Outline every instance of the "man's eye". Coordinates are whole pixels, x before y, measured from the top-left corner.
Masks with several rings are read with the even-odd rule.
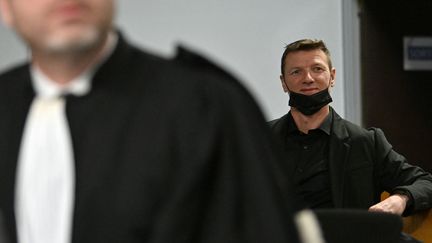
[[[318,66],[316,67],[314,67],[314,71],[318,72],[326,70],[322,67]]]
[[[298,70],[292,70],[290,73],[290,75],[296,75],[300,73],[300,71]]]

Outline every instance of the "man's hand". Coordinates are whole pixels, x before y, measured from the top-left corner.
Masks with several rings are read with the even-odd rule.
[[[369,208],[369,211],[376,212],[382,212],[396,214],[398,215],[402,215],[406,207],[407,203],[409,199],[406,195],[395,194],[390,196],[386,199],[377,204],[374,205]]]

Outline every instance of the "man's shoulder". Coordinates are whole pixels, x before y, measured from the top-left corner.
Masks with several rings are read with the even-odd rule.
[[[11,92],[6,90],[4,90],[8,87],[15,88],[13,87],[18,87],[20,83],[26,82],[29,76],[29,67],[28,63],[21,63],[6,69],[0,73],[0,84],[5,92]]]
[[[195,50],[181,46],[177,46],[176,50],[176,54],[171,60],[170,58],[171,65],[175,69],[187,76],[191,77],[191,82],[197,81],[200,86],[206,85],[215,89],[221,89],[229,95],[232,91],[249,94],[246,87],[242,83],[239,78],[234,75],[229,69],[222,64],[218,63],[207,56]]]
[[[196,51],[182,46],[177,46],[175,56],[171,58],[162,56],[142,48],[133,45],[129,45],[129,49],[131,66],[128,68],[133,68],[137,69],[137,73],[141,73],[145,70],[151,70],[152,75],[156,78],[170,79],[167,82],[181,82],[181,85],[187,87],[190,85],[196,85],[203,86],[207,85],[224,87],[228,86],[231,88],[235,87],[236,89],[245,90],[239,79],[232,74],[227,68]]]
[[[237,80],[237,78],[225,68],[213,61],[201,54],[193,50],[180,45],[177,47],[176,54],[172,61],[177,65],[190,68],[200,72],[208,73],[231,80]]]
[[[287,120],[289,119],[290,114],[289,112],[287,113],[281,117],[268,121],[267,122],[268,125],[273,134],[274,134],[281,139],[283,139],[284,135],[286,132],[288,128],[288,124]]]
[[[363,140],[374,141],[377,134],[379,135],[383,134],[382,130],[378,128],[374,127],[371,127],[365,128],[346,119],[342,118],[336,113],[335,112],[336,116],[334,118],[334,124],[333,128],[337,133],[341,131],[341,130],[345,130],[352,141],[353,140]]]
[[[277,118],[272,120],[271,120],[266,123],[271,127],[269,128],[272,128],[279,122],[281,118]]]
[[[218,63],[207,56],[195,50],[181,46],[177,46],[176,54],[170,61],[170,66],[177,71],[172,73],[181,73],[181,77],[187,77],[185,82],[189,82],[189,84],[192,88],[197,89],[211,96],[218,96],[217,99],[229,99],[233,102],[255,103],[255,101],[248,89],[239,78],[234,75],[227,67],[220,63]],[[231,104],[234,106],[237,104]]]
[[[28,63],[21,63],[10,67],[8,67],[0,72],[0,80],[4,80],[14,78],[23,74],[27,72],[28,70]]]
[[[200,104],[211,107],[223,107],[227,112],[240,109],[249,109],[241,113],[259,110],[258,106],[255,99],[246,86],[225,67],[202,54],[194,50],[183,47],[178,47],[175,56],[170,58],[155,54],[145,49],[132,45],[128,45],[127,51],[130,55],[123,55],[123,60],[129,63],[122,72],[126,74],[133,88],[136,88],[138,92],[145,90],[154,90],[160,99],[165,97],[173,102]],[[121,59],[118,54],[116,59]],[[141,99],[146,99],[143,95]]]
[[[271,129],[275,129],[279,127],[285,122],[282,121],[286,120],[289,113],[286,114],[278,118],[268,121],[267,122],[267,123]]]

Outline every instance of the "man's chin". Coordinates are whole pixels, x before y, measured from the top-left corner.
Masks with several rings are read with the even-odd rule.
[[[98,46],[101,41],[101,35],[99,31],[92,29],[93,30],[88,29],[90,30],[84,31],[69,32],[59,33],[54,36],[51,36],[46,42],[45,49],[49,52],[55,54],[61,54],[81,52],[85,52],[90,50]]]

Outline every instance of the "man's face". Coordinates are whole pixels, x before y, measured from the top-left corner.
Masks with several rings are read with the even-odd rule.
[[[5,22],[15,30],[28,44],[34,51],[59,53],[80,50],[84,50],[92,47],[100,43],[110,28],[113,20],[114,10],[114,0],[0,0],[2,11],[2,16]]]
[[[316,50],[300,51],[292,52],[287,55],[285,60],[284,73],[280,77],[284,91],[288,92],[292,91],[298,93],[306,95],[312,95],[329,87],[334,85],[335,69],[330,70],[326,54],[321,50]]]

